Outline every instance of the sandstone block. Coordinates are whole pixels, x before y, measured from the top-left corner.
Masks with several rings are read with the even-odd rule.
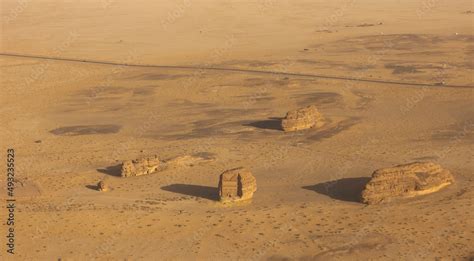
[[[121,170],[121,176],[124,177],[138,176],[150,174],[158,170],[159,164],[160,166],[160,161],[157,156],[153,156],[155,157],[142,158],[134,160],[130,160],[123,162]]]
[[[250,171],[244,168],[236,168],[223,172],[220,176],[219,184],[218,186],[220,201],[225,203],[228,202],[235,202],[240,201],[247,200],[252,198],[254,193],[257,189],[256,180]]]
[[[375,204],[390,201],[396,198],[404,198],[427,194],[435,192],[453,183],[454,179],[450,172],[437,164],[429,162],[415,162],[389,168],[385,168],[377,170],[373,173],[370,181],[366,184],[365,188],[362,192],[362,202],[369,204]]]
[[[323,125],[323,118],[322,116],[314,105],[311,105],[304,108],[299,109],[291,111],[287,113],[285,118],[281,122],[282,129],[285,131],[296,131],[315,127],[319,127]]]

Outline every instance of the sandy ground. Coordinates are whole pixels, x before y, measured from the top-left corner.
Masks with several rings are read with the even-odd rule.
[[[467,260],[474,255],[474,161],[473,156],[474,132],[473,75],[474,43],[472,1],[367,0],[351,1],[210,1],[13,1],[1,0],[1,52],[100,60],[140,64],[201,66],[340,76],[366,79],[443,84],[429,87],[352,81],[249,72],[127,67],[0,56],[1,75],[0,110],[0,145],[2,153],[12,146],[16,152],[17,203],[15,256],[7,255],[4,242],[6,211],[3,202],[0,215],[2,222],[1,260],[121,260],[194,259],[211,260],[234,259],[276,260],[297,259],[324,260]],[[381,205],[369,206],[357,202],[357,196],[373,170],[403,163],[427,160],[437,162],[454,173],[456,183],[435,194]],[[197,153],[216,156],[212,163],[174,169],[136,178],[117,178],[117,165],[124,160],[156,154],[164,159]],[[252,202],[224,208],[216,199],[218,176],[222,171],[239,166],[250,168],[257,179],[258,189]],[[314,103],[329,121],[323,128],[285,134],[279,128],[279,120],[287,111]],[[93,185],[105,177],[113,189],[105,193],[96,191]],[[5,199],[5,174],[2,170],[0,198]],[[445,86],[462,84],[465,88]]]

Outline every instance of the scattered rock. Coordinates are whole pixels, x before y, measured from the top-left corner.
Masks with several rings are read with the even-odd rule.
[[[219,184],[218,186],[220,201],[224,203],[241,201],[251,199],[254,193],[257,189],[256,180],[250,171],[246,169],[241,167],[225,171],[220,176]]]
[[[402,198],[418,196],[435,192],[454,182],[454,179],[449,170],[443,169],[440,165],[430,162],[415,162],[389,168],[379,169],[374,172],[370,181],[366,184],[365,188],[362,192],[362,202],[369,204],[375,204],[389,201],[396,198]]]
[[[121,176],[124,177],[128,177],[145,175],[150,174],[158,170],[159,164],[160,166],[160,161],[156,155],[155,156],[146,158],[142,158],[134,160],[130,160],[123,162],[121,170]]]
[[[109,187],[108,182],[104,181],[106,180],[101,180],[97,185],[97,189],[100,191],[104,192],[109,191],[110,188]]]
[[[304,108],[299,109],[291,111],[287,113],[285,118],[284,118],[281,123],[283,131],[296,131],[316,127],[320,127],[324,124],[322,115],[317,110],[316,106],[311,105]]]

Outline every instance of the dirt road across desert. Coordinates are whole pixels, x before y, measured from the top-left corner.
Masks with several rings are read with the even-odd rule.
[[[184,0],[140,1],[24,1],[2,0],[1,4],[0,81],[0,162],[7,162],[7,149],[14,149],[15,175],[15,225],[8,226],[8,176],[5,170],[0,177],[1,260],[237,260],[468,260],[474,257],[474,131],[473,80],[474,42],[472,1],[423,0],[251,1]],[[360,193],[375,170],[417,161],[437,163],[451,172],[455,182],[434,193],[381,204],[368,205],[360,202]],[[258,188],[251,200],[225,205],[218,201],[219,174],[243,166],[255,177]],[[324,126],[285,133],[280,124],[286,112],[314,105],[324,118]],[[155,155],[169,165],[152,174],[120,178],[121,162]],[[14,255],[7,252],[6,238],[9,227],[14,227]],[[99,191],[96,186],[102,180],[107,183],[106,191]]]

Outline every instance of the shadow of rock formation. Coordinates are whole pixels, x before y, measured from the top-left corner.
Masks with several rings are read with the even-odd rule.
[[[246,126],[250,126],[262,129],[278,130],[282,131],[283,130],[281,126],[281,124],[282,118],[274,117],[272,117],[267,120],[253,122],[245,124],[243,125]]]
[[[218,189],[215,187],[203,186],[199,185],[181,184],[172,184],[167,186],[161,187],[161,189],[167,191],[186,195],[201,198],[207,199],[215,201],[218,201]]]
[[[108,175],[117,177],[121,177],[121,170],[122,164],[120,164],[116,165],[107,167],[104,169],[97,169],[98,172],[103,173]]]
[[[361,177],[357,178],[345,178],[337,180],[321,183],[314,185],[301,187],[305,189],[314,191],[321,194],[326,195],[334,199],[345,201],[354,202],[361,202],[361,194],[366,185],[370,179],[369,177]]]
[[[98,191],[99,189],[98,185],[86,185],[85,187],[92,190]]]

